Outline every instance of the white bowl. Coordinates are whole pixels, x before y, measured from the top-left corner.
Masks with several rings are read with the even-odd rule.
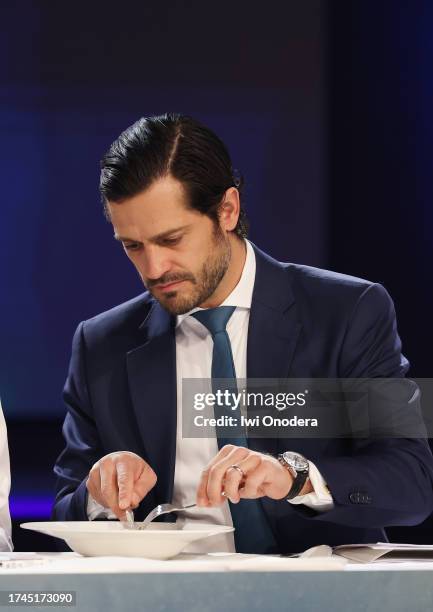
[[[84,556],[111,556],[144,557],[155,559],[167,559],[175,556],[181,552],[186,546],[195,541],[215,535],[234,531],[234,527],[199,523],[152,523],[144,530],[133,530],[125,528],[121,522],[101,521],[96,522],[84,521],[68,521],[64,522],[34,522],[21,524],[22,528],[36,531],[63,539],[72,550]]]

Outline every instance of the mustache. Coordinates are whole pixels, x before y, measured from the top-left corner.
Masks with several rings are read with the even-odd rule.
[[[157,279],[152,280],[148,280],[146,283],[147,288],[150,289],[158,285],[165,285],[171,283],[185,280],[189,280],[194,283],[196,282],[195,277],[191,274],[185,274],[183,275],[166,275]]]

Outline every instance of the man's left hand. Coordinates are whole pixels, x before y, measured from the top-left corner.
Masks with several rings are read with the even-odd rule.
[[[197,492],[197,506],[218,506],[228,499],[233,503],[238,503],[241,498],[256,499],[265,496],[275,499],[281,499],[287,496],[293,483],[293,478],[288,470],[274,457],[242,447],[231,445],[225,445],[202,473]]]

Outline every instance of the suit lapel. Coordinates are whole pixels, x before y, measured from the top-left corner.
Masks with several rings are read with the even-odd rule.
[[[256,256],[256,274],[250,314],[247,351],[247,379],[262,378],[285,378],[289,377],[290,368],[301,328],[297,315],[297,310],[286,267],[271,258],[262,252],[253,245]],[[271,453],[271,447],[276,451],[278,444],[278,439],[265,439],[253,438],[250,445],[257,450],[266,450]]]
[[[248,336],[247,361],[247,377],[252,378],[285,378],[289,377],[289,372],[301,326],[299,321],[294,297],[290,284],[286,266],[272,259],[253,245],[256,256],[256,274],[251,306]]]
[[[132,400],[145,452],[145,457],[158,476],[156,488],[157,497],[165,502],[172,500],[176,447],[177,406],[176,375],[176,354],[174,328],[174,319],[155,301],[148,315],[140,327],[145,335],[145,343],[127,353],[127,362],[128,378]]]

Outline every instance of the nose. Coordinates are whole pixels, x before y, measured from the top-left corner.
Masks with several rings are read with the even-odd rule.
[[[156,280],[160,278],[169,271],[170,265],[168,257],[165,250],[154,245],[150,245],[146,250],[140,264],[140,270],[143,280],[150,281]]]

